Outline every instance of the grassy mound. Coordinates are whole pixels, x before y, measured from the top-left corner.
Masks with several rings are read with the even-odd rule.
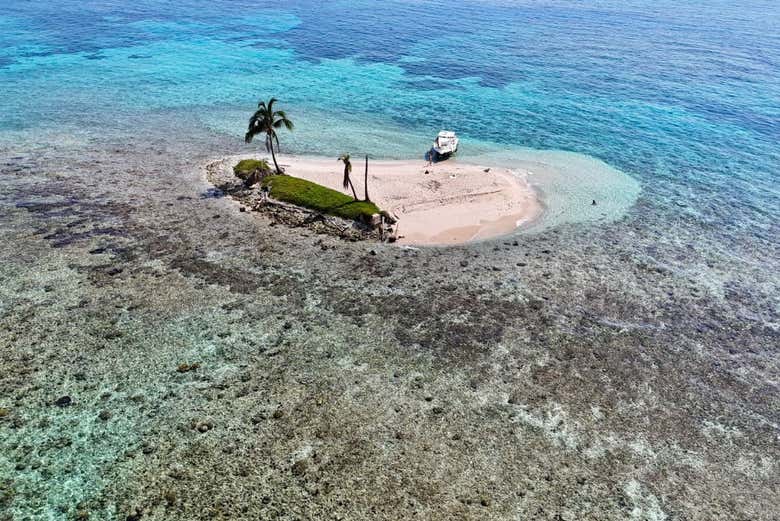
[[[252,174],[259,173],[265,174],[270,173],[271,169],[267,161],[266,160],[244,159],[239,162],[233,167],[233,171],[236,176],[246,181]]]
[[[264,178],[262,185],[269,188],[270,196],[276,199],[339,217],[366,222],[370,220],[371,215],[381,212],[379,208],[371,202],[355,201],[349,196],[345,194],[303,179],[285,175],[274,175]]]

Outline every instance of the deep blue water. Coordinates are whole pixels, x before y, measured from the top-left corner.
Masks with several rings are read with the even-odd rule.
[[[474,151],[494,150],[497,146],[566,150],[594,156],[637,178],[658,208],[685,206],[705,224],[723,224],[770,238],[778,212],[778,174],[780,163],[780,8],[772,1],[671,2],[609,1],[570,2],[480,1],[449,3],[418,1],[316,1],[120,2],[62,0],[48,3],[6,0],[0,8],[0,135],[13,140],[46,132],[66,133],[107,126],[148,111],[188,111],[207,128],[239,136],[257,99],[278,96],[297,120],[301,131],[283,141],[291,151],[333,153],[364,139],[382,156],[417,155],[420,143],[442,127],[458,129]]]

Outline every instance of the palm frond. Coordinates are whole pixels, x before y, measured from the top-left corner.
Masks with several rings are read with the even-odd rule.
[[[267,101],[259,101],[258,108],[249,120],[248,128],[245,137],[245,142],[250,143],[257,134],[265,133],[265,146],[268,152],[274,152],[274,143],[279,150],[279,139],[275,130],[283,127],[291,131],[294,127],[293,123],[288,119],[285,111],[274,111],[273,106],[278,100],[275,98],[271,98]]]

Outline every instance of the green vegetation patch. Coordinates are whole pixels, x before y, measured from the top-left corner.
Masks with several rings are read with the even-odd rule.
[[[345,194],[306,180],[286,175],[274,175],[265,178],[262,182],[263,187],[268,187],[270,196],[279,200],[339,217],[366,222],[370,221],[370,216],[380,212],[379,208],[371,202],[357,201]]]
[[[246,159],[240,161],[232,168],[235,175],[243,180],[247,180],[254,172],[268,173],[272,170],[266,160]]]

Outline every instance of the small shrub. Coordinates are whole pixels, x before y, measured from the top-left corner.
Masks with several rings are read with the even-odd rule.
[[[232,169],[235,175],[244,181],[247,186],[250,186],[259,182],[266,176],[271,173],[271,168],[266,160],[247,159],[239,161]]]

